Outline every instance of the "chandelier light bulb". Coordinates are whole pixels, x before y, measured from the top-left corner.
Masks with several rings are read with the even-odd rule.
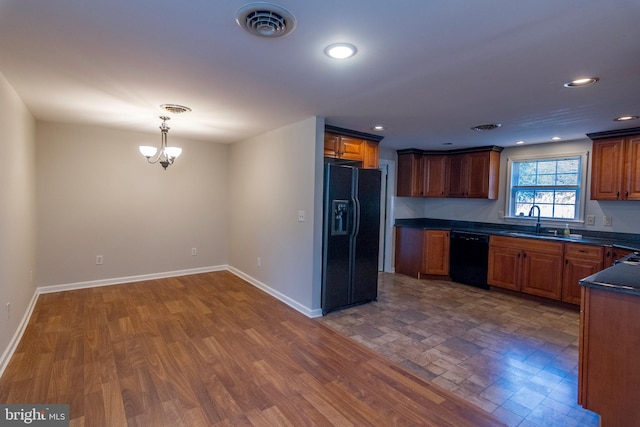
[[[157,148],[150,146],[139,146],[139,150],[140,152],[144,157],[149,158],[155,155],[157,151]]]

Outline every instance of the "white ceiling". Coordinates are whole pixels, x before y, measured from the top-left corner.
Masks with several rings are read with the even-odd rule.
[[[394,149],[411,147],[440,149],[485,145],[511,146],[519,139],[529,143],[549,142],[555,134],[566,140],[584,138],[585,133],[640,126],[640,121],[614,122],[613,117],[640,114],[640,1],[636,0],[387,0],[277,0],[272,2],[291,11],[298,21],[294,32],[282,38],[266,39],[250,35],[235,23],[235,12],[249,0],[0,0],[0,70],[38,120],[91,124],[157,133],[161,103],[175,103],[190,106],[194,112],[173,117],[170,134],[229,144],[316,115],[326,117],[327,124],[370,133],[373,124],[385,124],[383,145]],[[323,49],[333,42],[350,42],[359,48],[356,56],[344,62],[325,57]],[[602,79],[595,85],[578,89],[563,88],[563,82],[589,75]],[[492,122],[502,123],[502,128],[489,132],[473,132],[469,127]]]

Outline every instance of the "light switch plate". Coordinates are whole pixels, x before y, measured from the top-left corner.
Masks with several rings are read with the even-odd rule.
[[[604,216],[603,219],[603,225],[606,226],[612,226],[612,216]]]

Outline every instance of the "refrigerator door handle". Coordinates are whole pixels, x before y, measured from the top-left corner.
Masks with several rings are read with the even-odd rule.
[[[353,211],[354,224],[352,236],[356,237],[359,233],[360,227],[360,220],[361,208],[359,200],[357,198],[353,198],[352,200],[354,208]]]

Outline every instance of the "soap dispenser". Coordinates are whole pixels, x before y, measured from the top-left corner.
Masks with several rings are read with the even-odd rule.
[[[570,231],[569,226],[570,225],[566,224],[564,230],[564,235],[565,237],[569,237],[570,235]]]

